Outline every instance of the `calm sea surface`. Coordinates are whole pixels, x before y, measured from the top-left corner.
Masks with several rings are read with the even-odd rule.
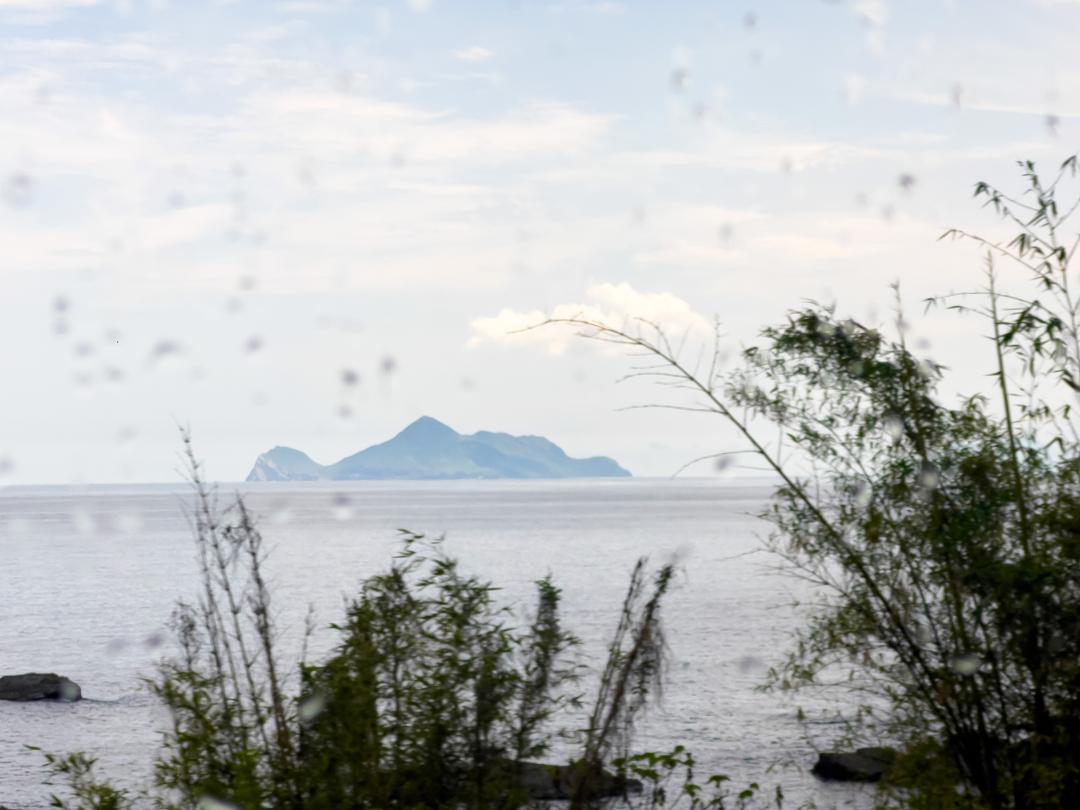
[[[767,788],[782,783],[790,808],[810,798],[822,806],[865,806],[865,797],[852,787],[823,785],[805,772],[815,757],[806,730],[795,719],[795,705],[756,691],[769,665],[777,661],[800,618],[792,600],[804,594],[802,585],[773,572],[773,559],[754,551],[767,527],[752,516],[769,496],[766,486],[738,480],[634,480],[539,482],[385,482],[241,485],[267,539],[279,624],[289,639],[297,639],[308,604],[314,605],[320,628],[340,617],[344,596],[390,561],[399,527],[446,537],[447,548],[468,570],[495,580],[506,603],[530,608],[533,581],[550,571],[564,592],[564,622],[585,641],[585,654],[596,661],[613,626],[634,559],[647,554],[655,563],[677,558],[680,580],[666,607],[672,664],[663,703],[649,714],[640,737],[641,750],[684,743],[698,756],[702,771],[727,773],[739,787],[756,780]],[[133,786],[147,778],[162,714],[138,680],[172,645],[165,627],[175,600],[196,594],[192,538],[185,514],[188,492],[183,486],[105,486],[87,488],[27,487],[0,489],[0,674],[39,671],[59,672],[81,684],[86,700],[74,704],[0,702],[0,805],[25,810],[47,806],[49,788],[42,785],[41,756],[26,745],[53,751],[85,750],[99,757],[101,773]],[[809,728],[819,745],[827,745],[839,730],[824,723]],[[331,630],[319,630],[312,645],[317,654],[335,642]],[[801,764],[766,770],[783,759]],[[222,486],[223,500],[234,490]]]

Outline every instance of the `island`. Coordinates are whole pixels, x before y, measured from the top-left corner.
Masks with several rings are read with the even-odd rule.
[[[630,477],[630,473],[611,458],[600,456],[581,459],[571,458],[556,444],[540,436],[518,436],[486,431],[463,435],[434,418],[422,416],[388,441],[370,447],[330,465],[320,465],[300,450],[279,446],[259,455],[246,481],[378,480],[383,479],[429,480],[468,479],[533,479],[615,477]]]

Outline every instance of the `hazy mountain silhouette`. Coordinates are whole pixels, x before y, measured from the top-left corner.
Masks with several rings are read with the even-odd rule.
[[[483,431],[470,435],[462,435],[435,419],[425,416],[416,420],[391,439],[368,448],[328,466],[320,465],[299,450],[279,446],[259,456],[247,478],[248,481],[358,480],[385,479],[460,479],[610,477],[625,477],[631,474],[610,458],[601,456],[584,459],[571,458],[557,445],[540,436],[519,436]]]

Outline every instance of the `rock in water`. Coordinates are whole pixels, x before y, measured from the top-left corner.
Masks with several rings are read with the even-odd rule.
[[[883,747],[859,748],[854,752],[821,752],[811,772],[824,779],[839,781],[871,782],[880,780],[896,757],[895,750]]]
[[[67,678],[51,673],[29,673],[0,677],[0,700],[18,701],[57,700],[70,702],[80,700],[82,696],[80,686]]]

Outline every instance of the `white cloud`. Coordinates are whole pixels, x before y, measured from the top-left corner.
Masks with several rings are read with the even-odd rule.
[[[559,304],[546,313],[538,310],[524,312],[505,308],[495,316],[475,318],[471,323],[473,334],[468,346],[475,347],[487,342],[515,345],[537,345],[545,347],[551,354],[562,354],[574,337],[565,328],[533,328],[548,319],[573,319],[600,323],[632,332],[655,325],[677,342],[685,335],[696,340],[705,340],[713,334],[713,327],[709,320],[694,310],[687,302],[670,292],[647,293],[638,291],[628,283],[591,285],[586,292],[586,302]]]
[[[479,46],[473,46],[453,52],[456,59],[467,62],[484,62],[489,60],[494,57],[494,52],[489,49]]]

